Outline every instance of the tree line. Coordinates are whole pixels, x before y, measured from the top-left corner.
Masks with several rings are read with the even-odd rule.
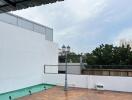
[[[127,65],[132,65],[132,50],[130,46],[131,45],[123,46],[125,45],[120,46],[120,47],[107,44],[103,45],[105,44],[102,44],[90,53],[87,53],[86,55],[86,59],[87,65],[102,65],[103,67],[101,68],[120,68],[118,69],[123,68],[130,68],[132,67]],[[104,65],[110,65],[108,66],[103,66]]]
[[[122,68],[129,69],[127,68],[132,68],[131,66],[132,64],[132,47],[131,49],[130,45],[124,46],[125,45],[120,46],[116,46],[107,44],[103,44],[93,50],[91,53],[85,53],[83,56],[83,62],[86,63],[87,68],[88,68],[90,67],[87,67],[91,65],[92,68],[120,68],[118,69]],[[77,54],[72,52],[73,53],[68,54],[68,58],[69,60],[67,61],[71,62],[70,61],[74,63],[79,63],[81,54]],[[60,57],[58,58],[64,58],[64,55],[63,57]],[[65,60],[63,59],[63,63]]]

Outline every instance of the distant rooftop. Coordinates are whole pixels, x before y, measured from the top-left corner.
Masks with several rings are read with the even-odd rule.
[[[32,31],[45,35],[45,39],[49,41],[53,41],[53,29],[42,25],[32,21],[26,19],[13,14],[7,13],[1,13],[0,16],[0,21],[10,24],[15,25],[15,26],[30,30],[31,31]]]
[[[0,12],[6,12],[13,11],[21,9],[24,9],[30,7],[38,6],[44,4],[54,3],[58,1],[65,1],[63,0],[0,0]]]

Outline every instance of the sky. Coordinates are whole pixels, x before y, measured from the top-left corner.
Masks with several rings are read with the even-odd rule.
[[[65,0],[65,1],[52,4],[44,5],[13,12],[10,12],[23,17],[36,22],[50,27],[53,28],[54,32],[54,41],[59,44],[60,49],[64,43],[67,47],[69,44],[73,52],[79,53],[84,52],[82,53],[90,52],[97,47],[102,44],[112,44],[117,45],[121,39],[132,39],[132,8],[131,3],[132,5],[132,0]]]

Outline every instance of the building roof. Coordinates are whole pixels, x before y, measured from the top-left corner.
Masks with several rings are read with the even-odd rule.
[[[13,11],[21,9],[24,9],[30,7],[38,6],[44,4],[54,3],[58,1],[65,1],[63,0],[0,0],[0,13],[4,12]]]

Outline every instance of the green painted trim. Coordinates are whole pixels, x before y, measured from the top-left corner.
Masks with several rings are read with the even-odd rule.
[[[1,95],[3,95],[9,93],[16,92],[24,89],[31,88],[41,85],[53,86],[57,86],[55,85],[45,83],[47,84],[43,83],[40,83],[42,84],[39,84],[27,87],[15,90],[3,93],[0,94]]]

